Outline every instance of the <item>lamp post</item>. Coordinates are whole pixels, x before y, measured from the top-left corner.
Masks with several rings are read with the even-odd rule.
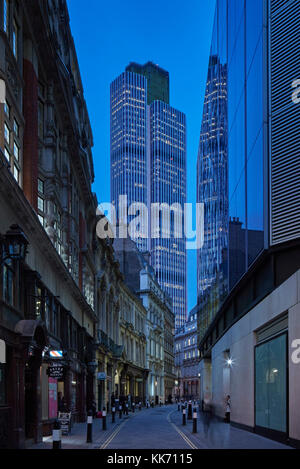
[[[26,236],[22,230],[18,225],[14,224],[10,228],[2,239],[2,255],[0,261],[0,266],[2,266],[7,260],[24,261],[26,257],[28,244],[29,244],[28,240]]]

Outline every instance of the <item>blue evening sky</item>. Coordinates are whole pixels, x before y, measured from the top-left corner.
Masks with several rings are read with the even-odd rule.
[[[215,0],[116,0],[112,1],[96,0],[68,0],[72,32],[74,37],[83,84],[94,137],[94,147],[93,151],[95,171],[95,180],[94,189],[100,202],[110,202],[110,159],[109,138],[110,126],[109,87],[112,80],[122,73],[129,62],[134,61],[142,64],[150,60],[170,72],[170,104],[187,115],[187,176],[188,202],[196,202],[196,166],[201,120],[215,5]],[[196,303],[196,258],[195,251],[188,251],[188,307],[189,311]]]

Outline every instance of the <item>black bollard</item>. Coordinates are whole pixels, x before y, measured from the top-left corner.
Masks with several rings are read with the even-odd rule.
[[[139,402],[139,411],[143,410],[142,409],[142,404],[143,403]]]
[[[197,410],[195,406],[193,413],[193,433],[197,433]]]
[[[133,401],[132,406],[132,412],[135,413],[135,404]]]
[[[112,408],[112,423],[115,423],[115,412],[116,410],[114,406]]]
[[[127,402],[125,408],[126,416],[128,416],[128,404]]]
[[[180,404],[178,402],[178,411],[180,411]]]
[[[53,440],[53,449],[61,449],[61,429],[60,422],[57,420],[55,420],[53,428],[52,436]]]
[[[103,407],[102,416],[103,430],[105,431],[107,429],[106,422],[106,409],[107,408]]]
[[[86,442],[88,443],[92,443],[92,430],[93,418],[93,414],[91,410],[88,412],[87,421],[87,438]]]
[[[122,405],[119,405],[119,417],[121,420],[122,416]]]
[[[183,409],[182,414],[183,419],[182,417],[182,425],[185,426],[186,424],[186,409],[184,405]]]

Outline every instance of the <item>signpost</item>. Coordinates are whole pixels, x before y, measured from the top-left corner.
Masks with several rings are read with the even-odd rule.
[[[58,419],[60,423],[61,427],[61,430],[62,434],[67,435],[70,433],[71,421],[71,413],[58,412]]]

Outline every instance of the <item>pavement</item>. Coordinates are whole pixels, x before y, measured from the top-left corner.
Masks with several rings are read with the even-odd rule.
[[[186,427],[182,425],[182,415],[174,405],[145,409],[130,413],[128,417],[124,416],[120,420],[117,413],[115,424],[111,423],[111,415],[107,415],[107,431],[102,431],[102,419],[94,419],[93,426],[93,443],[86,443],[86,424],[75,424],[70,435],[62,437],[62,449],[180,449],[184,450],[189,449],[291,449],[290,447],[263,437],[234,427],[221,421],[214,419],[206,423],[201,412],[198,415],[196,434],[192,433],[193,426],[192,421],[187,419]],[[33,445],[29,449],[52,449],[52,436],[44,438],[42,443]]]

